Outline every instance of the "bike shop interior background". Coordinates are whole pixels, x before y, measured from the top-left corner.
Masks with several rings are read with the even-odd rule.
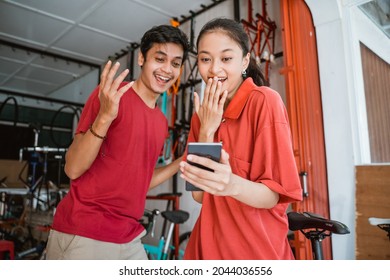
[[[390,118],[389,114],[390,52],[390,3],[385,0],[333,0],[327,1],[293,0],[234,0],[158,1],[116,0],[50,1],[0,0],[0,191],[2,195],[0,217],[1,233],[13,234],[25,241],[30,233],[28,229],[30,225],[50,224],[52,204],[65,195],[69,182],[63,171],[64,153],[71,140],[83,105],[92,89],[98,84],[101,66],[110,58],[121,62],[122,68],[128,67],[131,71],[129,79],[135,78],[139,72],[133,60],[137,53],[138,43],[144,31],[157,24],[179,24],[194,43],[197,34],[204,23],[213,18],[223,16],[243,21],[252,39],[253,52],[269,79],[271,87],[281,94],[289,111],[294,139],[294,146],[303,186],[307,195],[302,203],[292,206],[294,210],[315,212],[325,217],[345,223],[352,230],[348,236],[333,236],[326,249],[328,259],[390,259],[389,243],[385,233],[367,222],[369,217],[390,218],[390,206],[388,202],[390,183]],[[192,108],[191,103],[192,92],[201,90],[202,84],[196,70],[195,55],[191,54],[185,66],[177,91],[163,96],[160,105],[166,114],[172,129],[172,136],[158,164],[165,164],[182,152]],[[175,191],[182,193],[179,208],[190,212],[190,219],[179,228],[181,232],[190,231],[201,208],[184,189],[184,182],[178,176],[150,192],[150,196]],[[34,206],[41,213],[22,221],[24,198],[33,194],[41,198]],[[310,258],[310,245],[297,234],[294,243],[301,259]],[[166,201],[149,199],[146,208],[165,209]],[[45,239],[45,229],[33,233],[35,239]],[[9,217],[17,219],[16,224],[4,223]],[[56,195],[46,195],[48,190]]]

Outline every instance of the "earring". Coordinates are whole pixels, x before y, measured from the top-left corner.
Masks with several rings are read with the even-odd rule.
[[[242,72],[242,77],[245,79],[247,77],[247,73],[245,68]]]

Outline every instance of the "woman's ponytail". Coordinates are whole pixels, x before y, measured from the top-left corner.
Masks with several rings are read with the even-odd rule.
[[[246,68],[246,77],[243,78],[251,77],[256,85],[259,86],[269,86],[269,84],[267,80],[265,78],[260,68],[257,64],[254,58],[251,55],[250,60],[247,70]]]

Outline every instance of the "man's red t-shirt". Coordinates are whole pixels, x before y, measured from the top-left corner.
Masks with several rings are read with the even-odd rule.
[[[111,125],[97,157],[90,168],[78,178],[72,181],[69,192],[61,201],[57,207],[53,222],[53,228],[58,231],[82,236],[103,241],[117,243],[125,243],[130,241],[142,232],[143,228],[138,221],[144,213],[145,199],[153,172],[167,136],[168,127],[166,118],[158,107],[152,109],[147,106],[131,87],[121,98],[118,116]],[[100,106],[98,95],[98,88],[96,88],[87,101],[81,116],[76,133],[86,132],[97,116]]]

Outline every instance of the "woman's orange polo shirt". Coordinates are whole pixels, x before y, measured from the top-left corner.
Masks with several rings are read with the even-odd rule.
[[[223,120],[215,136],[214,142],[223,142],[223,149],[230,155],[229,160],[233,173],[251,181],[262,183],[280,195],[279,203],[271,209],[260,209],[249,206],[230,197],[215,196],[208,193],[204,194],[201,211],[186,249],[185,259],[293,259],[293,255],[287,239],[288,223],[286,212],[288,204],[302,199],[302,191],[293,152],[292,141],[287,112],[279,94],[270,88],[256,86],[251,78],[247,78],[243,83],[226,109],[223,116]],[[199,118],[195,112],[192,118],[188,142],[197,142],[200,126]]]

